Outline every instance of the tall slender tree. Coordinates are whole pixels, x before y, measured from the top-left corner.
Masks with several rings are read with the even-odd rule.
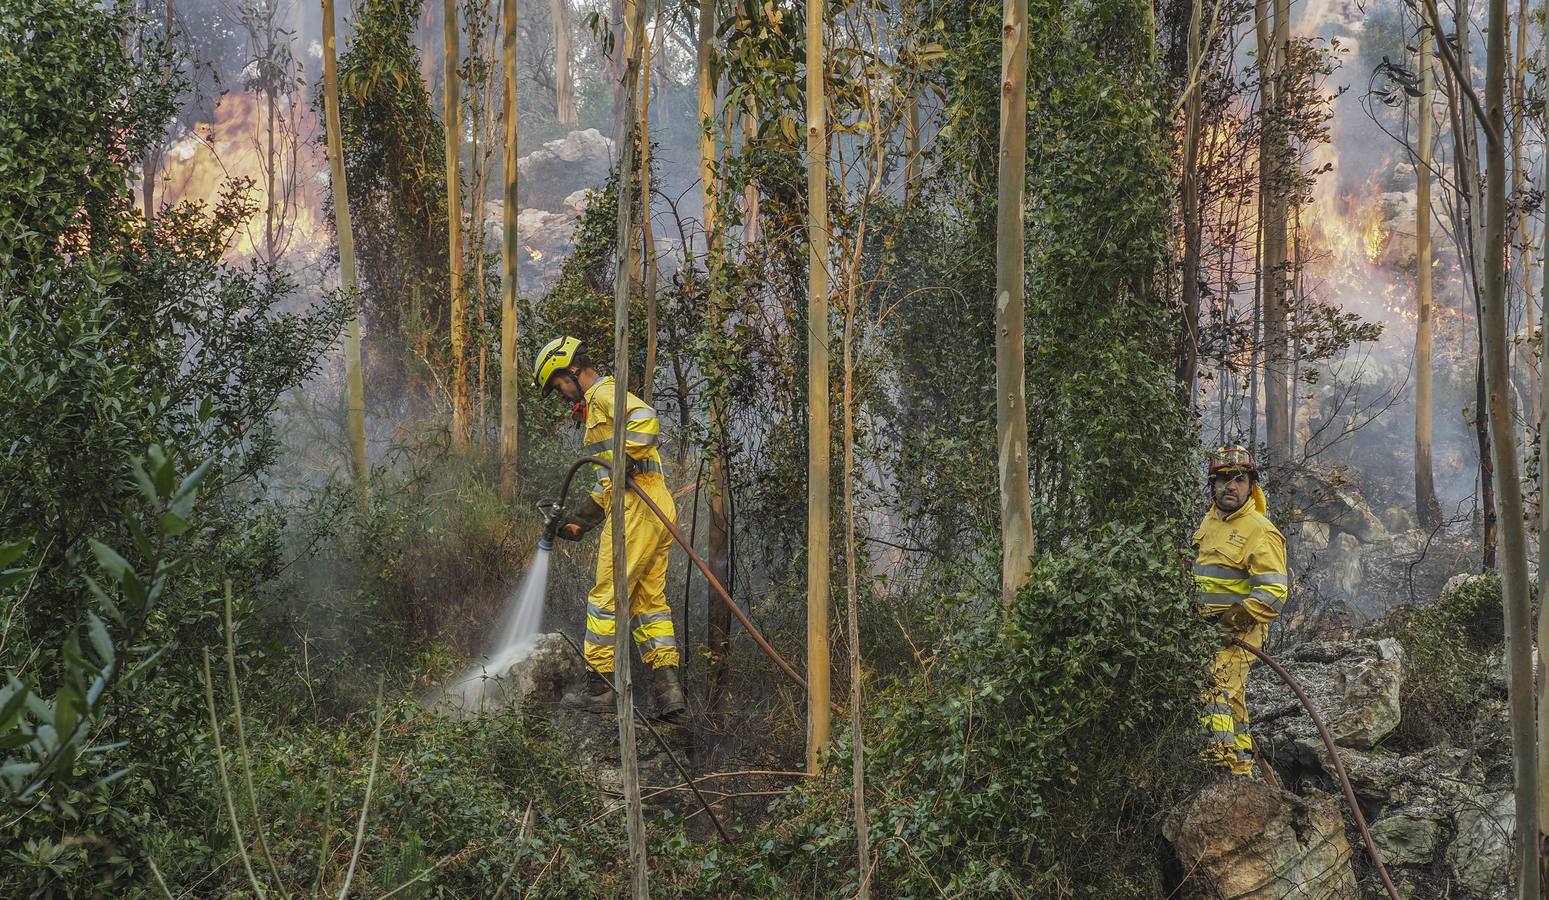
[[[1432,454],[1433,420],[1433,351],[1434,313],[1432,290],[1431,205],[1432,125],[1432,103],[1433,75],[1431,56],[1432,30],[1422,26],[1418,66],[1422,84],[1422,95],[1417,101],[1418,137],[1416,248],[1418,309],[1416,325],[1416,404],[1414,465],[1416,513],[1421,527],[1432,528],[1440,521],[1440,509],[1435,490]]]
[[[1025,234],[1023,216],[1026,164],[1027,62],[1028,0],[1003,0],[1002,71],[1000,82],[1000,135],[997,210],[995,331],[996,339],[997,432],[1002,540],[1002,601],[1008,608],[1031,572],[1034,547],[1031,518],[1025,385],[1025,298],[1024,275]]]
[[[1183,225],[1182,296],[1185,328],[1176,376],[1186,402],[1192,403],[1199,354],[1200,300],[1200,244],[1201,234],[1198,165],[1198,154],[1201,123],[1201,93],[1192,76],[1200,64],[1203,0],[1192,0],[1188,34],[1186,71],[1191,79],[1185,88],[1184,108],[1185,114],[1181,174],[1181,184]]]
[[[1537,745],[1539,825],[1539,839],[1541,866],[1549,863],[1549,677],[1537,681]],[[1549,558],[1549,467],[1541,462],[1539,468],[1539,581],[1540,613],[1537,623],[1537,647],[1549,649],[1549,616],[1542,613],[1542,598],[1549,597],[1549,565],[1544,564]],[[1549,407],[1549,321],[1541,321],[1539,329],[1541,357],[1539,376],[1539,400],[1541,407]],[[1542,279],[1539,308],[1549,317],[1549,208],[1547,208],[1543,235],[1545,258],[1540,267]],[[1539,460],[1549,460],[1549,427],[1543,427],[1543,423],[1549,423],[1549,409],[1540,408]],[[1549,186],[1549,152],[1544,155],[1543,185]],[[1543,63],[1549,71],[1549,40],[1544,40]],[[1549,121],[1549,92],[1545,92],[1543,113]],[[1549,883],[1549,874],[1541,874],[1541,885]],[[1549,0],[1545,1],[1545,15],[1549,18]]]
[[[1261,106],[1265,120],[1260,157],[1260,188],[1264,195],[1264,228],[1262,268],[1266,425],[1270,464],[1282,467],[1290,462],[1292,440],[1290,415],[1290,366],[1287,331],[1288,244],[1287,225],[1289,216],[1290,152],[1283,100],[1286,87],[1284,74],[1289,44],[1289,0],[1258,1],[1257,8],[1261,20],[1258,25],[1261,41],[1267,24],[1262,16],[1271,11],[1268,48],[1261,73]]]
[[[720,225],[720,209],[716,167],[717,94],[713,55],[717,29],[717,0],[701,0],[697,53],[698,77],[699,155],[703,216],[706,236],[707,328],[710,334],[719,335],[724,326],[720,287],[723,257],[723,237]],[[710,400],[710,421],[709,462],[711,489],[709,503],[708,563],[715,578],[728,584],[730,573],[730,529],[727,503],[729,488],[724,443],[727,433],[724,407],[720,398],[713,391]],[[732,621],[729,609],[712,597],[707,584],[707,641],[712,665],[706,694],[711,708],[717,704],[729,677],[729,637]]]
[[[467,444],[468,408],[466,338],[466,302],[462,283],[464,256],[461,231],[462,207],[460,176],[460,149],[462,133],[459,66],[460,42],[457,0],[443,0],[444,65],[443,70],[443,114],[447,195],[450,290],[450,339],[453,371],[450,381],[452,414],[451,433],[453,445],[460,448]]]
[[[830,609],[830,475],[831,433],[829,385],[829,281],[827,88],[826,84],[825,7],[823,0],[806,0],[805,44],[806,56],[808,300],[808,365],[807,638],[808,718],[806,757],[808,772],[819,772],[831,734],[829,621]]]
[[[625,520],[626,475],[623,471],[629,366],[629,303],[632,274],[627,265],[618,265],[614,285],[615,346],[614,425],[612,440],[614,468],[611,480],[612,559],[615,605],[615,672],[616,706],[626,805],[632,900],[646,900],[649,896],[648,865],[635,733],[629,620],[630,595]],[[616,247],[628,248],[633,225],[633,201],[635,173],[634,144],[629,133],[634,125],[640,67],[639,41],[627,41],[622,90],[624,106],[618,135],[619,159]],[[628,0],[626,11],[630,31],[637,36],[643,31],[646,0]]]
[[[351,313],[345,327],[345,350],[348,429],[352,469],[358,484],[365,485],[369,473],[364,429],[364,400],[361,349],[361,330],[358,310],[354,248],[345,171],[342,154],[342,135],[340,123],[334,0],[322,0],[325,122],[337,237],[339,247],[341,289],[350,297]]]
[[[1539,900],[1539,842],[1530,836],[1530,824],[1540,821],[1537,807],[1533,653],[1524,520],[1512,408],[1506,316],[1506,280],[1505,253],[1507,237],[1505,74],[1507,36],[1505,0],[1489,0],[1485,104],[1486,167],[1484,331],[1489,420],[1495,460],[1501,546],[1502,584],[1515,783],[1516,818],[1521,836],[1517,895],[1524,900]]]
[[[641,239],[640,243],[643,260],[641,267],[642,284],[647,306],[647,325],[645,365],[641,380],[641,396],[648,404],[652,400],[654,389],[654,376],[658,350],[657,263],[652,217],[651,135],[650,128],[652,92],[651,62],[662,27],[659,4],[654,20],[652,39],[643,42],[640,84],[641,94],[638,121],[640,148]]]
[[[519,285],[518,182],[517,54],[518,20],[517,0],[502,0],[503,48],[503,155],[504,199],[502,213],[503,228],[500,387],[500,434],[499,449],[502,498],[509,502],[514,497],[518,446],[518,386],[516,374],[516,348],[518,325],[516,299]]]
[[[572,70],[571,14],[568,0],[550,0],[551,12],[555,43],[555,75],[556,123],[562,126],[576,125],[578,121]]]

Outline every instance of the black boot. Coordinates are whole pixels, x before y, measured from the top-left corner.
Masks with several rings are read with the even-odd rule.
[[[599,673],[593,670],[588,670],[578,691],[566,695],[564,706],[597,713],[611,713],[617,711],[610,680],[611,674]]]
[[[652,691],[655,704],[655,717],[666,722],[679,722],[685,717],[686,704],[677,666],[662,666],[652,669]]]

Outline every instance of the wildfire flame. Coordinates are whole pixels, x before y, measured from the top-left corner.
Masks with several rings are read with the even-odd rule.
[[[252,179],[248,196],[256,204],[256,213],[240,228],[227,252],[228,262],[300,254],[303,258],[325,249],[332,240],[322,212],[327,172],[315,147],[316,118],[305,98],[277,97],[271,153],[269,101],[259,93],[231,93],[220,97],[212,122],[196,123],[167,149],[158,174],[159,202],[175,204],[187,201],[213,204],[228,185],[236,179]],[[271,167],[273,192],[270,197]]]

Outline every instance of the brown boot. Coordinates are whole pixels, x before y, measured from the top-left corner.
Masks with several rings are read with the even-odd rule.
[[[686,709],[685,697],[679,676],[678,666],[662,666],[653,669],[651,674],[652,690],[655,706],[655,717],[666,722],[679,722],[685,717]]]
[[[578,691],[566,695],[563,704],[568,707],[603,714],[616,712],[616,707],[612,687],[609,681],[610,675],[588,670]]]

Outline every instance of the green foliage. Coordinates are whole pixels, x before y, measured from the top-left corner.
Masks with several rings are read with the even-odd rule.
[[[949,648],[940,663],[873,700],[868,715],[867,777],[872,844],[879,858],[873,881],[895,896],[1137,896],[1160,883],[1160,856],[1141,849],[1155,844],[1159,813],[1200,774],[1192,750],[1207,637],[1192,611],[1190,586],[1169,541],[1132,526],[1111,525],[1044,558],[1008,616],[980,616],[944,643]],[[848,826],[848,747],[840,745],[830,778],[794,795],[777,809],[754,867],[741,860],[727,868],[748,873],[728,883],[755,895],[848,891],[854,879],[853,832]]]
[[[1490,652],[1499,650],[1502,641],[1501,582],[1497,572],[1469,576],[1458,588],[1432,604],[1396,609],[1386,620],[1381,633],[1398,639],[1405,651],[1405,677],[1399,697],[1403,715],[1393,739],[1398,749],[1419,749],[1442,741],[1458,746],[1474,746],[1475,713],[1482,699],[1496,693],[1490,674]]]
[[[340,112],[343,148],[365,323],[370,335],[367,380],[378,391],[398,389],[406,372],[424,376],[428,365],[441,372],[449,338],[448,221],[444,133],[419,72],[420,55],[413,39],[422,0],[371,0],[359,7],[349,48],[340,58]]]

